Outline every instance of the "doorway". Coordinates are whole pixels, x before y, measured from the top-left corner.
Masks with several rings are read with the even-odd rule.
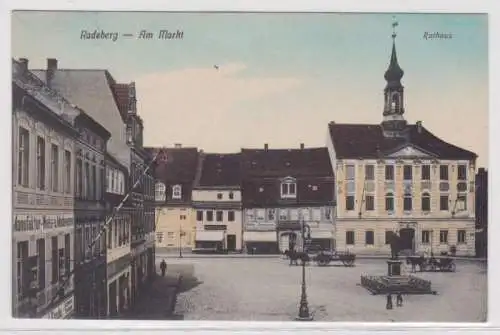
[[[111,317],[115,317],[118,316],[117,295],[117,289],[116,280],[109,285],[109,294],[108,292],[109,300],[109,313]]]
[[[404,229],[400,229],[399,236],[400,234],[401,241],[400,239],[401,244],[400,246],[401,250],[411,250],[413,253],[414,249],[415,231],[413,228],[402,228]]]
[[[236,249],[236,235],[227,235],[227,250],[230,251],[235,251]]]

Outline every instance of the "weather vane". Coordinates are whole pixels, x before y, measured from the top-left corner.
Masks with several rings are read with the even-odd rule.
[[[392,38],[395,39],[397,35],[396,32],[396,28],[398,25],[398,23],[394,15],[393,17],[393,21],[392,25],[393,31]]]

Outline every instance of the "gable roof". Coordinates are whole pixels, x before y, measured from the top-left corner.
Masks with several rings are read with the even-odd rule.
[[[242,165],[243,173],[245,178],[254,177],[283,177],[290,176],[294,177],[309,176],[318,176],[333,177],[333,171],[328,151],[326,147],[318,148],[290,149],[242,149]]]
[[[239,186],[241,182],[241,169],[240,171],[241,154],[237,153],[235,154],[204,154],[201,175],[197,185],[195,187],[233,186]]]
[[[127,84],[116,83],[112,79],[111,86],[116,102],[117,106],[120,112],[122,118],[125,123],[125,120],[126,122],[129,105],[129,85]]]
[[[145,148],[152,156],[154,156],[157,150],[160,150],[155,166],[154,174],[156,179],[168,185],[177,184],[192,184],[195,178],[199,156],[197,148],[162,148],[149,147]]]
[[[406,137],[402,138],[388,138],[384,136],[381,125],[375,124],[339,124],[332,122],[329,125],[329,134],[335,150],[337,159],[351,158],[355,159],[362,158],[380,158],[401,149],[407,145],[413,145],[415,148],[434,155],[439,159],[456,159],[473,160],[478,156],[475,153],[453,145],[444,141],[433,134],[421,125],[408,125],[406,129]]]
[[[111,135],[107,148],[118,161],[129,169],[130,167],[130,150],[125,140],[124,127],[120,112],[117,106],[113,92],[110,86],[110,81],[111,75],[106,70],[55,69],[49,86],[58,92],[69,101],[80,107],[96,121],[109,131]],[[46,83],[46,70],[31,70],[37,77]]]

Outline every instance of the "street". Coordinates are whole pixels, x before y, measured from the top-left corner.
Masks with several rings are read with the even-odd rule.
[[[458,261],[456,273],[416,273],[419,277],[431,280],[433,289],[438,291],[438,295],[404,296],[404,306],[387,311],[385,307],[386,301],[385,296],[374,296],[358,285],[361,274],[384,275],[386,270],[385,259],[357,260],[355,267],[331,266],[326,267],[310,266],[306,268],[307,291],[310,310],[314,315],[315,321],[388,322],[482,322],[486,320],[487,296],[487,281],[486,264],[472,261]],[[289,266],[287,261],[279,258],[210,258],[168,258],[167,274],[181,273],[188,281],[197,283],[183,291],[178,297],[176,311],[184,320],[229,320],[280,321],[293,320],[297,314],[300,295],[301,267]],[[157,265],[162,260],[157,256]]]

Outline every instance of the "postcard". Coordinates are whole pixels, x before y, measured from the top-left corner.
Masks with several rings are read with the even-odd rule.
[[[463,13],[231,12],[183,12],[23,11],[12,12],[12,317],[21,319],[122,320],[333,322],[454,322],[479,323],[487,322],[488,192],[488,15]]]

